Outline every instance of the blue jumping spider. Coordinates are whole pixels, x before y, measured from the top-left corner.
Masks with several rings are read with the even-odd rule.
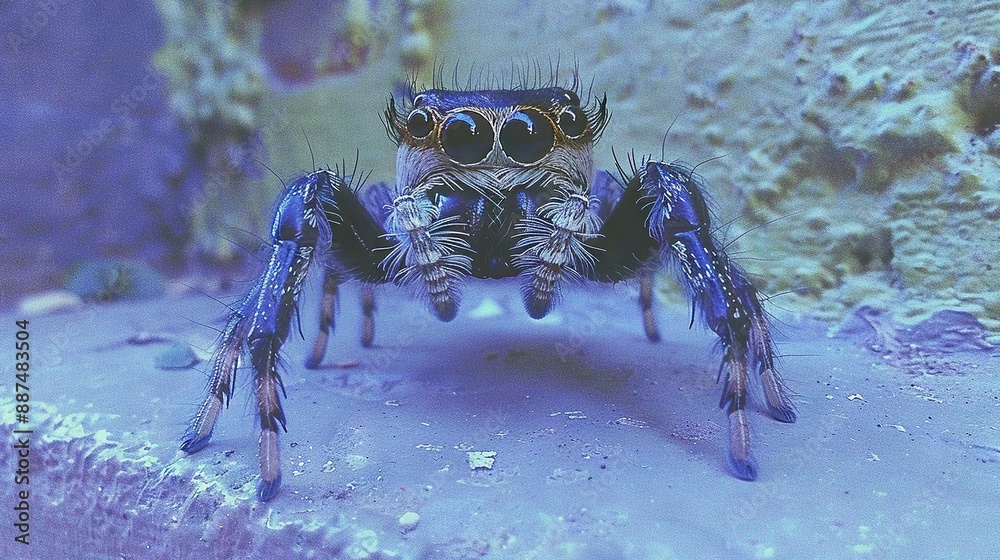
[[[638,277],[645,330],[651,341],[659,337],[650,307],[652,272],[671,263],[703,321],[720,339],[724,385],[720,404],[729,416],[729,465],[736,477],[753,481],[759,471],[751,451],[746,406],[751,375],[759,376],[768,412],[779,421],[794,422],[796,412],[775,366],[775,350],[759,293],[714,237],[702,184],[692,168],[681,163],[631,158],[615,180],[609,172],[594,170],[593,149],[609,119],[606,96],[581,103],[577,77],[570,86],[446,89],[440,84],[421,91],[411,88],[398,105],[391,96],[382,121],[398,148],[395,181],[359,189],[340,169],[318,169],[287,184],[273,218],[266,269],[231,314],[213,356],[208,394],[183,438],[182,449],[193,454],[208,443],[220,411],[232,396],[236,369],[244,355],[250,358],[260,427],[260,501],[272,498],[280,486],[278,429],[286,426],[279,395],[284,390],[275,364],[297,310],[297,299],[309,265],[317,261],[324,274],[320,332],[305,367],[317,367],[325,354],[339,283],[352,279],[368,286],[385,283],[418,286],[438,320],[451,321],[457,314],[462,278],[519,278],[525,311],[535,319],[545,316],[553,306],[560,286],[572,281],[618,282]],[[371,343],[371,291],[365,289],[366,343]]]

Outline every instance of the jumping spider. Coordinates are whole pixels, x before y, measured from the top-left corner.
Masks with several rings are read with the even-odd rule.
[[[767,408],[775,419],[793,423],[796,411],[775,368],[775,352],[760,297],[742,270],[730,260],[714,237],[702,185],[692,168],[680,163],[644,159],[620,170],[621,182],[593,168],[593,148],[609,118],[605,97],[581,104],[576,79],[570,88],[554,87],[471,90],[435,88],[406,94],[401,107],[390,97],[383,124],[398,147],[395,185],[377,184],[360,191],[337,169],[322,169],[300,176],[285,188],[274,216],[266,269],[231,315],[213,357],[208,394],[183,439],[181,449],[192,454],[207,445],[219,413],[232,396],[236,369],[243,355],[250,356],[261,431],[259,445],[261,479],[256,494],[262,502],[274,496],[280,485],[278,429],[286,426],[278,392],[285,393],[276,368],[279,350],[287,337],[309,263],[317,259],[325,273],[319,334],[305,367],[316,368],[325,354],[339,283],[349,279],[369,285],[390,283],[418,286],[438,320],[451,321],[457,314],[461,279],[518,277],[527,314],[537,319],[549,313],[560,285],[573,280],[615,282],[640,277],[645,332],[652,341],[658,337],[651,309],[651,271],[671,262],[705,324],[719,336],[723,356],[724,388],[720,403],[729,419],[729,465],[737,478],[755,480],[758,468],[751,451],[746,408],[751,371],[760,377]],[[365,290],[366,342],[371,342],[371,291]]]

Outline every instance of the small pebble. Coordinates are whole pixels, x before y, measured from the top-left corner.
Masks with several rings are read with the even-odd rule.
[[[156,343],[170,343],[173,339],[168,335],[141,331],[126,339],[126,343],[134,345],[146,345]]]
[[[182,369],[190,367],[198,363],[198,358],[187,343],[180,341],[172,341],[160,352],[154,358],[154,366],[160,369]]]
[[[19,305],[19,313],[23,315],[32,316],[38,316],[61,311],[74,309],[82,306],[83,302],[80,296],[68,291],[57,290],[30,295],[22,299]]]
[[[492,469],[497,452],[493,451],[472,451],[468,453],[469,468],[474,470],[479,468]]]
[[[410,511],[403,514],[399,519],[399,524],[403,532],[406,533],[415,529],[420,519],[419,513]]]

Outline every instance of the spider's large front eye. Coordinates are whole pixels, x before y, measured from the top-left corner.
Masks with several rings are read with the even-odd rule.
[[[587,117],[583,110],[577,106],[571,106],[566,108],[560,113],[558,121],[559,126],[564,133],[570,137],[577,137],[581,135],[585,132],[587,124]]]
[[[433,129],[433,117],[427,110],[418,108],[413,110],[407,118],[406,124],[407,130],[411,136],[418,139],[422,139],[427,137]]]
[[[512,159],[520,163],[534,163],[543,157],[552,149],[554,142],[554,131],[550,120],[537,110],[531,109],[524,109],[514,112],[507,120],[500,132],[500,141],[503,151]]]
[[[441,144],[446,154],[458,163],[471,164],[479,162],[486,158],[493,146],[494,137],[492,128],[486,119],[481,115],[472,111],[461,111],[448,116],[444,122],[441,137]]]

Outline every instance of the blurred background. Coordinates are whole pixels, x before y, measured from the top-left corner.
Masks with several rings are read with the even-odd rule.
[[[560,63],[566,83],[572,66],[597,96],[607,92],[613,118],[597,149],[597,165],[613,169],[612,149],[697,163],[712,196],[720,235],[784,312],[836,320],[862,305],[886,311],[899,321],[914,323],[943,308],[969,312],[995,334],[1000,332],[1000,287],[994,268],[1000,249],[1000,55],[998,3],[911,1],[888,6],[876,1],[770,2],[575,1],[349,0],[326,2],[306,0],[163,0],[127,3],[39,0],[0,5],[0,181],[0,306],[11,307],[28,295],[63,288],[85,298],[103,300],[163,293],[177,281],[204,286],[249,270],[267,231],[268,214],[284,182],[316,165],[355,164],[375,181],[392,181],[395,151],[378,118],[390,94],[401,92],[409,76],[426,83],[437,64],[461,76],[510,75],[512,68]]]

